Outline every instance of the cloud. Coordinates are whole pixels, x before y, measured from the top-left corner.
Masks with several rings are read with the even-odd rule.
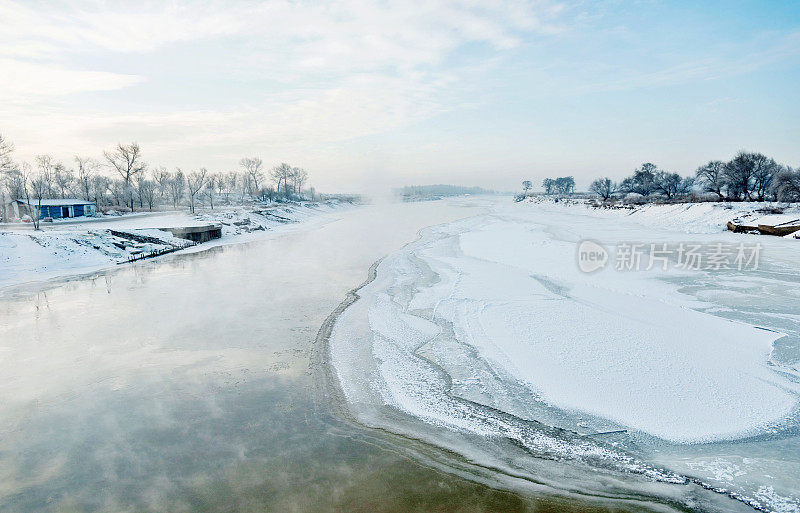
[[[46,65],[10,59],[0,59],[0,76],[5,77],[0,83],[0,102],[33,104],[43,98],[66,95],[79,92],[106,91],[120,89],[141,82],[144,78],[137,76],[104,72],[71,70],[50,65]]]
[[[138,140],[152,157],[165,164],[215,167],[238,159],[243,152],[259,151],[280,158],[288,153],[295,155],[307,149],[378,133],[425,119],[444,109],[444,105],[437,100],[437,86],[395,78],[361,75],[352,77],[337,86],[227,109],[140,111],[129,113],[106,113],[96,109],[77,112],[63,106],[50,106],[32,111],[25,105],[0,105],[0,118],[17,120],[14,127],[20,156],[30,159],[33,155],[24,150],[46,139],[49,152],[96,153],[120,140]]]
[[[0,18],[5,21],[0,42],[57,43],[62,50],[90,49],[132,53],[148,52],[172,43],[208,40],[223,37],[254,37],[272,44],[288,42],[291,47],[301,41],[300,51],[319,51],[322,56],[339,53],[350,53],[358,58],[367,47],[388,59],[423,61],[435,60],[437,51],[451,49],[464,41],[484,41],[498,48],[507,48],[519,42],[521,33],[530,31],[553,32],[559,27],[548,22],[561,11],[561,4],[550,1],[531,2],[516,0],[476,2],[472,0],[388,0],[380,2],[361,0],[322,3],[309,1],[271,0],[262,2],[178,1],[168,2],[84,2],[80,4],[53,2],[37,5],[8,0],[0,0]]]
[[[226,8],[220,3],[195,4],[187,2],[85,2],[77,4],[69,2],[26,3],[9,0],[0,0],[0,19],[4,19],[4,28],[0,42],[28,43],[32,45],[49,44],[54,53],[87,50],[127,53],[145,53],[171,43],[212,38],[232,34],[251,22],[241,7]]]
[[[5,22],[0,37],[0,73],[14,78],[0,83],[0,98],[11,101],[0,107],[5,129],[18,143],[21,155],[62,149],[73,152],[108,143],[109,138],[151,140],[154,152],[173,152],[192,147],[217,148],[225,155],[246,146],[283,152],[290,148],[308,148],[386,131],[413,123],[464,103],[464,89],[475,70],[485,71],[495,56],[520,45],[530,34],[549,34],[560,31],[561,4],[550,0],[405,0],[320,2],[285,0],[224,2],[220,1],[124,2],[118,1],[34,3],[0,0],[0,18]],[[246,83],[244,94],[223,96],[212,90],[188,104],[162,105],[156,101],[159,91],[193,87],[174,78],[162,79],[164,71],[193,73],[201,87],[223,76]],[[135,105],[120,96],[104,96],[104,110],[117,99],[121,108],[111,114],[94,107],[90,92],[121,90],[147,81],[148,91],[137,90]],[[488,48],[480,60],[455,63],[448,61],[460,49],[475,44]],[[129,60],[137,63],[135,74],[117,73]],[[164,56],[176,47],[188,52],[177,58]],[[182,61],[188,53],[199,65]],[[270,87],[267,94],[257,90],[261,85]]]

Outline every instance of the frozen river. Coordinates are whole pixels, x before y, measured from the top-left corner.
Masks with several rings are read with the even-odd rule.
[[[767,382],[773,403],[759,408],[757,398],[742,396],[741,415],[735,417],[734,391],[719,390],[725,416],[667,422],[663,414],[637,415],[639,403],[623,409],[612,400],[621,392],[612,382],[592,408],[580,392],[598,379],[569,323],[569,307],[547,308],[561,299],[591,304],[584,278],[574,272],[574,243],[588,234],[609,244],[631,234],[606,220],[554,211],[531,218],[526,214],[484,214],[485,201],[372,205],[328,216],[324,223],[266,240],[144,262],[32,290],[5,291],[0,306],[0,511],[527,511],[604,511],[610,505],[627,510],[752,510],[741,502],[702,486],[721,486],[772,506],[792,507],[790,494],[797,491],[798,447],[795,408],[798,327],[796,254],[780,247],[767,248],[763,269],[746,275],[705,273],[634,277],[643,297],[659,293],[678,320],[693,314],[741,321],[784,333],[725,330],[726,339],[756,342],[753,347],[719,355],[755,387]],[[536,349],[548,362],[535,361],[513,332],[491,342],[464,339],[467,332],[489,334],[526,325],[528,312],[547,320],[548,338],[565,337],[561,354],[545,341]],[[339,318],[329,347],[317,334],[374,262],[388,254],[361,295]],[[563,391],[558,364],[567,361],[583,387]],[[665,390],[655,391],[661,403],[645,406],[669,414],[682,411]],[[640,355],[646,363],[671,338],[661,333]],[[724,377],[726,368],[705,357],[699,368]],[[586,434],[620,427],[628,433],[597,439]],[[660,230],[654,242],[690,237]],[[705,402],[687,394],[693,412],[702,412]],[[464,257],[494,269],[464,268]],[[631,334],[622,321],[614,323],[621,337]],[[696,392],[704,384],[687,380]],[[700,323],[707,330],[728,328]],[[513,240],[512,251],[498,251]]]
[[[497,206],[492,212],[425,230],[419,240],[388,256],[377,268],[374,280],[358,292],[362,298],[339,317],[331,339],[331,356],[343,394],[360,422],[436,443],[512,475],[525,475],[557,487],[597,494],[651,493],[687,507],[716,512],[748,507],[768,511],[796,512],[800,506],[800,443],[798,429],[800,311],[798,241],[724,233],[694,234],[637,224],[624,213],[527,203]],[[587,260],[578,266],[578,248],[604,251],[605,260]],[[587,274],[595,262],[606,264]]]

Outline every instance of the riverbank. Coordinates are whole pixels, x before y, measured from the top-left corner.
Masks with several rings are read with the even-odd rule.
[[[146,256],[177,251],[202,251],[215,246],[253,241],[302,225],[324,221],[325,215],[353,208],[354,204],[336,201],[323,202],[307,202],[248,209],[219,209],[192,215],[178,212],[152,216],[139,215],[104,218],[99,222],[92,220],[50,225],[43,224],[43,231],[34,231],[26,227],[5,229],[0,226],[0,292],[24,284],[90,273]],[[158,228],[205,225],[212,224],[221,226],[222,238],[197,245]]]
[[[761,202],[712,202],[661,204],[651,203],[639,205],[623,204],[604,205],[593,200],[571,199],[561,199],[557,201],[547,197],[538,196],[525,199],[520,205],[535,205],[582,210],[609,219],[624,217],[644,226],[695,233],[715,234],[729,229],[728,223],[732,222],[738,225],[755,226],[762,224],[774,225],[787,222],[800,221],[800,206]],[[793,233],[785,236],[792,239],[798,237],[800,233]]]

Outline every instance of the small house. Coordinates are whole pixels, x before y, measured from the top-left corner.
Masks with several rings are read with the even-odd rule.
[[[32,198],[30,201],[30,206],[26,200],[16,200],[13,204],[13,213],[15,218],[21,218],[25,215],[33,216],[33,212],[39,210],[39,219],[48,218],[56,219],[89,216],[94,216],[97,212],[96,204],[94,202],[71,198],[63,199],[42,199],[41,202]]]

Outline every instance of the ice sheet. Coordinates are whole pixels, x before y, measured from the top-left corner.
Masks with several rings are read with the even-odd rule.
[[[712,447],[724,441],[792,432],[800,393],[796,369],[781,364],[774,355],[778,341],[789,339],[777,329],[763,329],[758,303],[791,328],[797,315],[780,310],[797,268],[791,268],[796,242],[773,237],[763,241],[770,271],[713,273],[655,269],[645,272],[620,272],[610,266],[594,274],[581,273],[576,264],[577,243],[590,238],[610,247],[621,241],[668,243],[752,242],[752,237],[730,233],[688,235],[663,223],[647,226],[625,214],[574,207],[523,204],[498,208],[492,213],[428,229],[418,241],[390,255],[378,266],[375,280],[359,292],[361,298],[338,318],[331,339],[331,357],[345,395],[363,422],[391,429],[393,420],[380,407],[396,408],[435,426],[492,437],[508,437],[541,457],[580,461],[671,479],[670,474],[587,437],[569,437],[535,429],[474,405],[475,400],[498,410],[540,420],[554,415],[536,416],[545,409],[574,418],[567,425],[619,428],[651,445]],[[796,491],[786,473],[792,469],[766,453],[725,482],[720,475],[696,466],[687,473],[732,490],[740,500],[780,512],[797,503]],[[771,485],[748,471],[767,464],[783,484],[769,494],[759,493],[759,487]]]

